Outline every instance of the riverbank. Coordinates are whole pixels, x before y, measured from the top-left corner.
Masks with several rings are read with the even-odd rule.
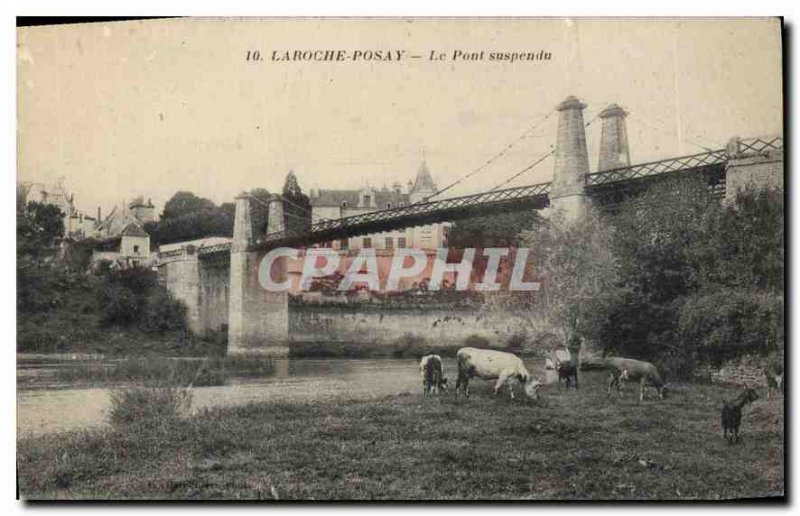
[[[427,499],[712,499],[775,496],[783,494],[783,398],[761,399],[745,410],[741,444],[731,447],[723,441],[718,417],[722,400],[734,397],[740,390],[709,385],[676,385],[672,397],[639,403],[630,390],[624,399],[608,398],[599,380],[582,384],[580,391],[560,391],[554,386],[545,387],[538,403],[492,397],[490,383],[476,382],[472,398],[447,396],[424,398],[417,394],[401,394],[366,400],[328,399],[323,401],[259,403],[203,411],[153,426],[116,427],[19,439],[18,448],[19,491],[26,499],[317,499]]]

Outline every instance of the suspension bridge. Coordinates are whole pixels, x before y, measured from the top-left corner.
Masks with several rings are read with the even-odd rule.
[[[724,148],[689,142],[702,148],[703,152],[636,164],[630,164],[626,119],[629,113],[616,104],[609,105],[585,124],[583,117],[584,104],[575,97],[568,97],[553,111],[475,169],[418,202],[334,219],[317,217],[308,209],[280,195],[274,195],[265,201],[244,193],[237,196],[233,240],[229,243],[181,249],[160,255],[166,285],[176,297],[187,303],[190,328],[197,332],[227,330],[229,353],[287,354],[288,350],[288,300],[286,292],[268,292],[259,285],[258,272],[261,260],[269,250],[280,247],[310,246],[341,239],[498,213],[528,210],[533,218],[539,210],[549,209],[549,220],[575,220],[581,218],[590,205],[610,206],[660,180],[681,175],[701,177],[706,181],[700,183],[714,198],[733,198],[735,192],[747,185],[783,185],[783,137],[731,139]],[[484,173],[555,113],[559,115],[555,145],[490,189],[468,195],[441,197],[454,187],[479,174]],[[597,119],[602,120],[597,172],[590,172],[585,130]],[[552,157],[554,164],[552,181],[520,186],[508,186]],[[254,234],[250,216],[252,201],[265,203],[268,207],[267,228],[265,234]],[[305,214],[285,211],[285,205],[292,205]],[[290,217],[302,219],[302,224],[286,224]],[[495,166],[491,176],[499,175]]]

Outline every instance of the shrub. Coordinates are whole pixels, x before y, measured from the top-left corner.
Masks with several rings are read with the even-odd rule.
[[[154,331],[161,332],[173,330],[187,330],[186,320],[187,308],[183,303],[177,300],[167,291],[159,288],[154,290],[147,296],[145,306],[145,316],[141,322],[142,329],[146,331]]]
[[[140,316],[140,304],[133,292],[129,289],[123,287],[110,285],[105,285],[101,290],[101,321],[104,325],[111,326],[111,325],[128,326],[135,321],[139,320]]]
[[[119,389],[111,391],[111,409],[109,415],[110,423],[117,429],[137,428],[142,429],[164,429],[187,412],[191,404],[191,394],[188,389],[176,387],[137,387],[128,389]]]
[[[489,340],[482,336],[474,334],[466,338],[464,342],[464,346],[468,347],[483,348],[487,348],[491,346]]]
[[[774,294],[742,291],[733,289],[704,295],[693,296],[683,305],[679,320],[679,339],[687,349],[695,350],[698,359],[717,366],[729,360],[749,354],[755,354],[763,356],[783,348],[783,318],[784,300],[782,294]]]
[[[508,337],[507,342],[507,346],[509,350],[516,351],[522,350],[528,340],[527,332],[523,331],[517,331]]]

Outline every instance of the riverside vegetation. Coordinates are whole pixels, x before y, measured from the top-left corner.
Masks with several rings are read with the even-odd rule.
[[[633,500],[718,499],[782,495],[784,482],[782,398],[760,399],[744,414],[742,445],[730,447],[722,437],[718,419],[721,400],[735,396],[739,390],[712,385],[677,384],[670,398],[639,403],[630,390],[622,399],[607,397],[604,386],[605,374],[590,372],[583,376],[580,393],[558,394],[554,386],[543,389],[539,402],[493,397],[490,384],[477,382],[470,398],[447,396],[423,398],[419,393],[404,393],[375,400],[345,400],[303,403],[258,403],[186,414],[188,390],[143,387],[114,396],[109,428],[20,439],[17,445],[20,493],[27,499],[261,499],[269,500],[403,499],[629,499]]]

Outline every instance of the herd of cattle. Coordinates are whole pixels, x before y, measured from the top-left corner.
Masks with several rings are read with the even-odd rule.
[[[494,391],[495,396],[505,383],[510,397],[514,398],[513,384],[521,385],[526,396],[538,400],[538,393],[542,383],[531,375],[520,358],[512,353],[468,347],[457,350],[457,378],[455,388],[455,396],[461,392],[469,398],[469,383],[471,379],[496,380]],[[608,395],[616,388],[621,397],[623,382],[637,382],[639,386],[639,400],[643,401],[646,387],[654,387],[661,399],[666,397],[668,389],[655,366],[648,362],[622,357],[605,357],[599,365],[609,371]],[[738,442],[742,408],[759,397],[754,389],[748,388],[738,398],[724,403],[722,411],[723,436],[731,442]],[[420,366],[424,395],[435,394],[440,391],[446,391],[448,386],[441,356],[432,354],[421,357]],[[570,358],[553,362],[548,358],[546,367],[556,370],[560,389],[562,379],[567,387],[578,388],[578,365],[576,360]],[[765,370],[768,385],[767,396],[774,390],[783,391],[783,370],[773,367]]]

